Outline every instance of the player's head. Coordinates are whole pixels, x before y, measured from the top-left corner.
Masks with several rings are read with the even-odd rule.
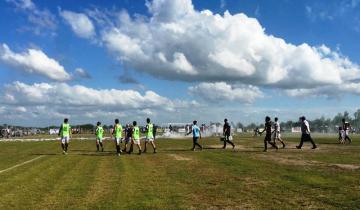
[[[266,122],[268,122],[272,119],[268,116],[266,116],[265,119]]]
[[[133,126],[136,126],[137,124],[137,122],[135,121],[133,121]]]
[[[115,124],[118,124],[119,123],[119,119],[115,119]]]
[[[278,121],[278,117],[276,117],[274,119],[276,123]]]
[[[301,122],[302,121],[305,121],[307,119],[305,118],[307,117],[303,116],[299,118]]]
[[[224,122],[226,123],[228,121],[225,117]]]
[[[196,125],[197,123],[197,121],[195,119],[193,122],[193,125]]]
[[[343,124],[345,122],[345,118],[343,118],[342,120]]]
[[[65,118],[64,121],[64,123],[68,123],[68,118]]]
[[[97,122],[97,126],[100,126],[101,124],[101,122]]]
[[[150,123],[150,118],[147,118],[146,121],[148,123]]]

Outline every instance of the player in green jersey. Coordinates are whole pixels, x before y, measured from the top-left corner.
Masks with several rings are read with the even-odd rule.
[[[99,145],[101,148],[102,153],[104,151],[103,142],[103,138],[104,130],[102,126],[101,127],[101,122],[97,122],[96,130],[95,131],[96,139],[96,143],[97,151],[99,151]]]
[[[154,141],[154,134],[153,136],[154,132],[153,131],[154,127],[152,123],[150,122],[150,118],[147,118],[146,121],[147,122],[146,129],[146,138],[145,140],[144,151],[142,152],[146,153],[147,149],[147,143],[151,143],[151,144],[153,148],[155,154],[156,152],[156,147]]]
[[[120,156],[122,152],[121,149],[120,144],[122,141],[122,134],[123,130],[122,126],[119,122],[119,119],[115,119],[115,123],[114,128],[112,134],[113,137],[115,142],[117,153],[118,156]]]
[[[137,145],[138,149],[139,149],[139,153],[137,154],[141,155],[141,151],[140,138],[140,130],[138,126],[137,127],[137,122],[135,121],[133,121],[133,127],[132,140],[130,149],[129,154],[133,151],[133,146],[134,144]]]
[[[63,154],[67,154],[69,142],[71,137],[71,127],[68,122],[68,120],[69,119],[65,118],[63,123],[60,127],[58,135],[61,137],[61,145],[63,152]]]

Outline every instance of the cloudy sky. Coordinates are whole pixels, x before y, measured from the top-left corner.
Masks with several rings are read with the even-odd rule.
[[[174,122],[188,122],[197,118],[200,122],[221,121],[225,116],[234,122],[262,122],[265,115],[278,116],[282,120],[295,120],[302,114],[311,119],[322,116],[331,117],[338,112],[357,110],[360,99],[360,0],[308,0],[300,1],[278,0],[274,1],[264,0],[136,0],[110,1],[88,0],[77,4],[68,0],[0,0],[0,123],[40,126],[60,123],[64,117],[69,117],[72,123],[93,123],[99,120],[109,125],[117,117],[123,122],[138,120],[142,124],[147,116],[157,123]]]

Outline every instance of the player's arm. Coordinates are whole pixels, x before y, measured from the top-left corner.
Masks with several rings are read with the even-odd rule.
[[[276,132],[277,132],[278,128],[279,127],[275,126],[271,133],[272,134]]]
[[[310,133],[309,124],[306,124],[306,128],[308,133]]]
[[[115,124],[111,133],[111,137],[113,137],[115,132],[116,126]]]
[[[69,137],[72,138],[72,130],[70,124],[69,127]]]
[[[58,134],[59,137],[62,131],[62,126],[61,124]]]
[[[263,129],[261,132],[259,128],[258,133],[261,134],[267,129]]]
[[[186,132],[186,136],[192,133],[193,132],[191,128],[187,134]]]

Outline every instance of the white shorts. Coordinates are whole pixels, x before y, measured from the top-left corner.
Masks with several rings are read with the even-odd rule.
[[[70,137],[69,136],[65,136],[61,138],[61,142],[62,144],[69,143],[70,139]]]
[[[273,135],[273,137],[275,140],[281,138],[281,136],[280,132],[274,132]]]
[[[114,140],[116,144],[119,144],[123,142],[123,139],[121,138],[115,138]]]
[[[96,142],[98,143],[102,143],[103,139],[104,138],[96,138]]]
[[[148,142],[153,142],[154,140],[154,138],[152,137],[146,137],[145,141]]]
[[[135,139],[133,140],[134,144],[140,145],[140,139]]]

